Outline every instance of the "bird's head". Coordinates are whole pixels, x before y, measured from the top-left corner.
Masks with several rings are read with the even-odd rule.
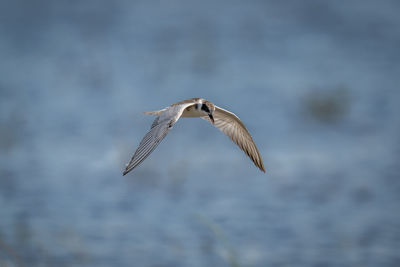
[[[204,101],[201,105],[201,110],[206,113],[209,117],[212,123],[214,123],[214,119],[213,114],[215,110],[215,106],[210,102],[208,101]]]

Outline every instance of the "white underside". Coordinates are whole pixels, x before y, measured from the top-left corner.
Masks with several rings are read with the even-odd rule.
[[[195,109],[194,106],[189,106],[191,107],[186,108],[182,114],[181,117],[200,117],[207,116],[207,115],[204,111]]]

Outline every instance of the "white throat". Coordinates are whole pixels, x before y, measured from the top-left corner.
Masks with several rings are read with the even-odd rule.
[[[203,110],[201,110],[202,103],[200,100],[199,102],[185,109],[183,113],[182,112],[182,117],[199,117],[208,116],[208,114]]]

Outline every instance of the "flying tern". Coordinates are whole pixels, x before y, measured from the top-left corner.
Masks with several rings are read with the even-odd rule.
[[[143,112],[144,114],[157,116],[152,125],[149,132],[145,135],[136,151],[127,165],[123,173],[125,175],[136,167],[150,155],[152,151],[156,148],[177,121],[182,117],[199,117],[209,121],[217,128],[223,132],[235,143],[240,147],[260,170],[265,172],[265,168],[260,154],[250,134],[240,119],[233,113],[221,108],[206,100],[201,98],[193,98],[173,104],[161,110],[149,112]]]

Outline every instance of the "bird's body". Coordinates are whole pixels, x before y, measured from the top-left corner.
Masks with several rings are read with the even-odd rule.
[[[144,112],[145,114],[157,116],[152,125],[150,130],[142,140],[132,158],[127,165],[123,175],[125,175],[137,166],[153,151],[166,135],[175,123],[182,117],[200,117],[211,122],[215,126],[227,135],[247,154],[258,168],[264,172],[265,170],[261,156],[251,136],[244,125],[236,115],[230,112],[216,106],[212,103],[202,98],[193,98],[187,100],[181,101],[161,110],[150,112]]]

